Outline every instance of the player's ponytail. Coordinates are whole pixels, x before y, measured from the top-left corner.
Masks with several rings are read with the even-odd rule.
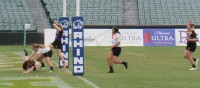
[[[114,34],[119,33],[120,35],[119,29],[117,27],[113,26],[114,32]]]
[[[60,31],[63,30],[63,27],[60,25],[61,24],[55,21],[53,23],[53,27],[58,30]]]
[[[191,28],[194,28],[194,24],[189,24]]]
[[[62,30],[63,30],[63,28],[58,22],[57,26]]]
[[[36,43],[35,42],[32,46],[32,47],[37,48],[39,48],[38,44]]]
[[[33,47],[36,48],[44,48],[45,46],[44,45],[35,43],[34,45],[33,43]]]
[[[38,44],[38,47],[43,48],[44,48],[46,47],[42,44]]]

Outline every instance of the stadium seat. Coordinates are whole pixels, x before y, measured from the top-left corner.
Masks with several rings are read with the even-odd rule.
[[[80,15],[84,17],[85,20],[87,20],[85,24],[95,24],[110,25],[111,23],[122,24],[123,22],[124,21],[120,18],[123,18],[123,0],[82,0],[81,3],[81,13]],[[62,4],[62,0],[56,0],[56,2],[55,2],[51,0],[44,0],[42,1],[46,4],[45,8],[51,13],[49,15],[50,19],[58,19],[62,14],[62,6],[59,4]],[[68,9],[66,13],[67,13],[68,17],[76,16],[75,15],[75,11],[76,5],[75,6],[76,0],[67,0],[67,9]],[[106,16],[111,16],[109,17],[116,16],[115,19],[121,19],[119,20],[107,19],[104,23],[104,21],[106,18]],[[53,15],[55,14],[56,16]],[[119,22],[114,22],[117,21]],[[95,21],[94,19],[95,17]],[[99,20],[96,20],[97,19]]]
[[[200,0],[138,0],[138,4],[139,20],[140,24],[150,24],[149,21],[150,21],[149,18],[151,19],[160,19],[164,18],[165,21],[157,20],[157,24],[158,23],[168,25],[176,25],[185,24],[189,21],[191,20],[192,21],[196,24],[200,23],[200,21],[195,19],[199,19],[198,14],[199,16],[200,11],[199,9],[200,7],[199,2],[200,4]],[[144,19],[143,18],[144,16],[147,21],[142,20]],[[156,23],[155,20],[153,20],[153,24]],[[170,16],[170,20],[166,20],[169,18]],[[149,16],[150,14],[150,18]]]
[[[19,29],[22,30],[23,30],[23,28],[24,23],[31,23],[33,25],[35,24],[34,21],[33,17],[32,19],[32,14],[30,13],[29,8],[27,4],[27,0],[0,0],[1,4],[0,2],[1,9],[0,7],[0,20],[1,18],[0,23],[0,31],[3,30],[8,32],[11,31],[17,31],[19,30],[17,25],[23,26]],[[35,29],[32,29],[36,31],[36,27]]]

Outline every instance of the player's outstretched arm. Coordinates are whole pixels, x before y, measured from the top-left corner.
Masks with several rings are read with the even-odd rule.
[[[58,23],[54,23],[53,25],[53,29],[54,28],[59,31],[62,31],[63,30],[61,25]]]
[[[35,66],[32,66],[31,68],[27,70],[23,70],[22,73],[29,73],[33,72],[33,70]]]

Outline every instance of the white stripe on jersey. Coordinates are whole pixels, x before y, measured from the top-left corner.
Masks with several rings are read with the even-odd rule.
[[[50,51],[50,47],[46,46],[43,48],[39,48],[38,51],[33,51],[33,55],[35,53],[40,54],[44,54]]]
[[[114,45],[119,42],[121,42],[121,35],[118,33],[117,33],[113,35],[112,40],[112,45]],[[115,47],[121,47],[121,43],[117,46]],[[120,40],[117,40],[118,39]]]

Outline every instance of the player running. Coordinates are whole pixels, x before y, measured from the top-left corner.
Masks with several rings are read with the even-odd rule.
[[[121,40],[121,35],[118,28],[114,27],[112,29],[112,35],[113,33],[112,40],[112,44],[111,49],[108,54],[107,59],[108,64],[109,68],[110,69],[108,73],[114,73],[113,66],[112,67],[113,63],[118,64],[123,64],[127,70],[128,66],[128,63],[123,61],[119,59],[119,56],[121,52],[121,42],[120,44]]]
[[[52,44],[47,45],[52,48],[53,47],[58,50],[56,50],[57,52],[57,54],[62,61],[64,68],[66,67],[66,64],[63,56],[61,50],[61,38],[63,34],[63,28],[59,23],[54,21],[52,25],[54,29],[55,28],[57,30],[56,33],[56,37],[54,41],[55,42],[50,43]]]
[[[192,66],[192,68],[188,70],[195,70],[198,68],[196,67],[198,63],[198,59],[193,58],[193,53],[195,52],[196,48],[196,40],[197,42],[196,34],[194,30],[194,24],[190,23],[187,25],[187,28],[188,36],[186,37],[187,43],[186,49],[183,54],[184,58],[188,59]]]

